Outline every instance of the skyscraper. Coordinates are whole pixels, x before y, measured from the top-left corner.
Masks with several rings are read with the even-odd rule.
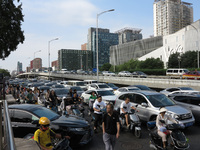
[[[109,63],[110,53],[110,46],[119,44],[118,43],[118,34],[116,33],[110,33],[109,29],[106,29],[98,28],[98,50],[99,62],[99,66],[101,66],[106,63]],[[96,28],[89,28],[88,33],[88,49],[92,50],[93,52],[93,68],[96,68]]]
[[[153,7],[154,9],[154,36],[158,36],[167,35],[174,33],[177,31],[190,24],[193,22],[193,10],[192,3],[182,2],[184,1],[178,0],[155,0],[154,3]]]
[[[23,71],[22,68],[22,63],[18,61],[17,64],[17,74],[21,73]]]

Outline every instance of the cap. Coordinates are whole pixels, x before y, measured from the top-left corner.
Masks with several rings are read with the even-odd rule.
[[[160,110],[160,114],[161,113],[169,111],[165,108],[161,108]]]

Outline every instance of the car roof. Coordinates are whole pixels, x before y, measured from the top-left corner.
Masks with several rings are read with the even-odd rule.
[[[12,104],[14,105],[9,105],[8,108],[11,109],[17,109],[29,111],[39,108],[43,108],[42,107],[41,105],[31,104]]]
[[[135,94],[133,93],[137,94],[150,95],[162,95],[164,94],[153,91],[149,91],[142,90],[138,91],[131,91],[123,92],[119,95],[126,94],[133,94],[131,93]]]

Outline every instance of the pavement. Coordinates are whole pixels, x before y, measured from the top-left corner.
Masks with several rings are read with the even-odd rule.
[[[15,143],[17,150],[40,150],[40,149],[34,140],[30,140],[19,138],[15,138],[14,141],[15,139]]]

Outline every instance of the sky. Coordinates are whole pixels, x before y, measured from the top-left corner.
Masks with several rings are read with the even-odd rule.
[[[58,38],[60,40],[52,41],[50,47],[50,60],[53,61],[58,59],[58,50],[63,49],[81,49],[81,44],[87,43],[87,38],[88,28],[92,27],[96,27],[96,14],[106,10],[115,9],[115,11],[103,14],[99,18],[99,28],[108,28],[111,32],[115,32],[125,27],[138,28],[142,29],[143,38],[147,38],[151,35],[153,35],[153,4],[154,0],[85,0],[21,0],[23,11],[24,17],[24,21],[22,24],[22,30],[24,31],[25,39],[24,44],[19,44],[17,50],[11,53],[9,57],[5,58],[5,60],[0,60],[0,68],[7,69],[10,71],[17,69],[17,62],[19,61],[23,63],[23,71],[30,65],[30,61],[34,59],[34,53],[35,51],[35,57],[41,57],[43,66],[48,66],[48,41],[53,39]],[[187,2],[193,3],[194,13],[194,21],[200,19],[200,0],[184,0]],[[38,52],[37,51],[41,50],[41,52]]]

